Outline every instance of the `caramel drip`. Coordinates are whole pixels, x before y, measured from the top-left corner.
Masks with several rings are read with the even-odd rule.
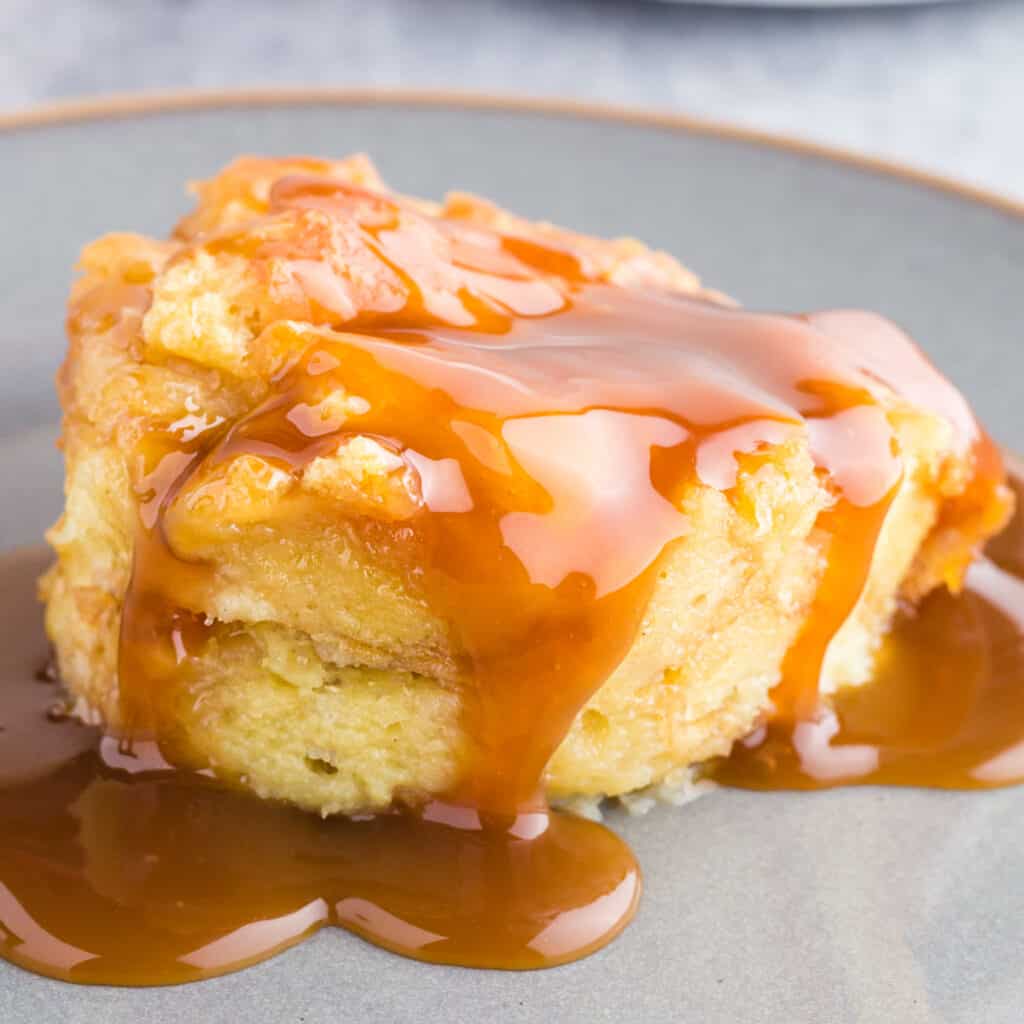
[[[801,633],[784,658],[781,681],[772,694],[776,719],[792,723],[806,720],[818,711],[820,678],[831,641],[856,606],[869,576],[873,554],[890,504],[895,492],[894,488],[880,501],[865,508],[858,508],[843,500],[820,516],[818,526],[828,539],[825,572]]]
[[[837,786],[878,784],[973,789],[1012,785],[1024,780],[1024,525],[1024,485],[1014,462],[1010,479],[1019,511],[1005,531],[989,543],[986,556],[969,567],[961,594],[940,586],[915,607],[901,610],[879,653],[873,678],[867,685],[840,690],[828,705],[815,706],[799,718],[777,717],[733,747],[730,757],[709,767],[711,775],[723,784],[754,789],[819,789]],[[969,492],[950,514],[960,517],[980,508],[981,498]],[[980,474],[974,485],[979,490],[994,486],[997,478]],[[980,452],[978,465],[994,467],[998,461]]]

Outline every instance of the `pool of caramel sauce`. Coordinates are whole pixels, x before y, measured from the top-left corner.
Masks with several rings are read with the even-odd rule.
[[[640,894],[640,873],[622,840],[598,824],[558,813],[534,812],[503,821],[455,819],[443,804],[418,815],[383,815],[361,821],[320,818],[222,786],[206,774],[172,768],[147,745],[128,746],[67,715],[65,697],[47,666],[48,648],[34,594],[36,579],[50,555],[39,549],[6,555],[0,568],[0,612],[9,628],[0,666],[0,956],[35,972],[80,983],[146,985],[186,982],[229,972],[266,958],[325,925],[339,926],[405,956],[444,963],[523,969],[559,964],[601,947],[627,924]],[[901,613],[881,653],[879,674],[870,685],[841,695],[828,713],[792,728],[768,726],[735,747],[732,757],[711,768],[724,785],[771,789],[812,789],[874,783],[985,789],[1024,781],[1024,539],[1017,519],[1015,545],[998,540],[999,561],[983,561],[971,570],[963,593],[935,592],[915,612]]]
[[[0,611],[9,631],[0,663],[0,956],[31,970],[75,982],[144,985],[191,981],[238,969],[279,951],[324,925],[337,925],[408,957],[480,967],[537,968],[574,959],[608,942],[630,919],[641,889],[638,867],[624,842],[600,824],[539,810],[510,816],[462,813],[442,804],[427,805],[416,814],[384,814],[362,820],[324,819],[225,787],[204,773],[174,769],[149,743],[121,743],[67,715],[60,687],[46,670],[48,649],[34,595],[36,579],[50,559],[40,548],[6,556],[1,566]]]
[[[0,956],[40,973],[84,983],[163,984],[209,977],[262,959],[328,923],[413,958],[478,967],[533,968],[567,962],[605,945],[629,922],[640,894],[640,871],[624,842],[600,825],[552,812],[543,800],[543,769],[577,714],[630,648],[667,547],[686,530],[676,499],[695,480],[730,491],[739,453],[751,459],[787,430],[808,430],[815,460],[834,488],[836,503],[818,518],[828,564],[807,623],[787,656],[773,720],[712,770],[726,784],[786,788],[878,781],[955,786],[997,786],[1024,778],[1017,751],[1024,734],[1017,576],[986,562],[972,569],[963,595],[935,595],[900,619],[886,645],[877,686],[839,696],[833,711],[822,711],[817,684],[830,639],[857,603],[880,529],[902,473],[878,380],[946,417],[975,456],[976,478],[950,516],[981,515],[1002,471],[963,402],[895,329],[848,314],[760,316],[653,289],[610,287],[569,247],[442,222],[457,289],[431,288],[419,225],[389,199],[327,181],[296,179],[275,186],[271,212],[316,209],[372,247],[408,286],[405,304],[305,333],[259,403],[231,424],[193,416],[143,440],[135,567],[124,605],[119,670],[121,705],[132,738],[105,736],[63,713],[57,683],[38,670],[48,656],[31,590],[45,560],[37,552],[11,556],[4,567],[1,612],[10,628],[0,685]],[[181,767],[163,740],[189,659],[201,657],[210,566],[178,556],[195,487],[227,460],[252,453],[297,474],[350,433],[379,438],[414,469],[422,507],[409,521],[364,523],[366,544],[406,560],[407,582],[450,627],[462,667],[464,728],[473,745],[458,784],[442,798],[395,814],[325,821],[226,787],[201,766]],[[135,313],[145,310],[147,288],[134,286],[130,294],[88,296],[68,322]],[[338,389],[359,396],[362,410],[350,422],[331,424],[316,411]],[[224,237],[201,242],[251,256],[252,239]],[[330,313],[333,283],[317,272],[317,302]]]

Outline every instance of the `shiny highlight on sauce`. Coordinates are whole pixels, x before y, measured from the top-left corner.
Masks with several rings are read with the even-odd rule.
[[[1005,531],[990,542],[985,556],[968,569],[962,592],[955,595],[940,586],[915,607],[901,608],[877,658],[871,682],[863,686],[844,689],[800,719],[776,717],[733,746],[730,757],[708,767],[711,775],[723,784],[746,788],[812,790],[844,785],[889,785],[981,790],[1024,781],[1024,513],[1024,478],[1012,461],[1010,483],[1017,499],[1017,513]]]
[[[830,640],[856,603],[902,468],[883,406],[882,382],[947,418],[979,466],[961,514],[983,506],[1002,471],[964,402],[899,331],[874,317],[833,313],[804,318],[752,314],[643,285],[611,286],[573,245],[430,218],[444,254],[440,276],[416,217],[387,197],[321,178],[288,178],[274,186],[271,214],[310,209],[345,223],[405,285],[405,300],[348,316],[344,291],[325,264],[295,261],[317,315],[317,327],[275,326],[291,356],[273,372],[266,397],[233,423],[191,417],[143,440],[136,563],[123,614],[119,679],[129,738],[104,737],[74,721],[47,722],[54,686],[30,680],[25,668],[46,654],[25,592],[40,563],[19,555],[4,576],[3,611],[26,646],[9,649],[0,688],[0,955],[36,971],[81,982],[155,984],[209,977],[264,958],[326,923],[341,926],[409,957],[474,966],[529,968],[567,962],[604,945],[627,924],[640,893],[639,869],[622,841],[603,827],[549,811],[543,797],[544,768],[583,706],[617,666],[634,639],[665,553],[689,528],[677,499],[695,481],[730,492],[740,455],[752,457],[790,432],[810,434],[812,455],[837,500],[819,519],[828,564],[806,627],[787,657],[775,720],[715,770],[726,783],[781,787],[863,780],[999,785],[1024,776],[1013,750],[1024,732],[1019,623],[1012,614],[1014,578],[986,564],[973,569],[965,595],[930,597],[916,617],[902,618],[888,644],[878,687],[838,701],[835,720],[819,711],[818,680]],[[178,557],[173,540],[205,475],[241,455],[255,455],[295,475],[355,437],[372,437],[404,464],[414,510],[352,519],[367,545],[385,551],[452,634],[470,749],[460,779],[443,799],[365,820],[325,821],[230,790],[203,771],[174,766],[173,705],[210,630],[201,613],[214,568]],[[252,239],[229,231],[199,243],[251,256]],[[945,652],[941,707],[932,706],[935,648]],[[357,399],[335,423],[325,401],[340,392]],[[145,288],[109,303],[144,311]],[[847,767],[818,769],[810,754],[823,750]],[[889,689],[905,697],[906,714],[890,715]],[[957,688],[958,672],[970,672],[972,701]]]

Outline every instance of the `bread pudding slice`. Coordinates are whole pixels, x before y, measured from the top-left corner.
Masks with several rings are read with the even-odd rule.
[[[550,797],[619,795],[656,784],[729,749],[767,714],[795,714],[838,687],[869,681],[874,653],[897,603],[958,582],[973,553],[1005,520],[1009,506],[998,465],[964,402],[896,328],[871,315],[759,316],[737,309],[669,257],[631,240],[603,241],[517,218],[478,198],[452,194],[440,205],[390,193],[364,157],[338,161],[242,158],[198,188],[198,205],[167,241],[111,234],[86,247],[68,311],[69,352],[59,378],[66,466],[66,510],[48,536],[58,560],[43,582],[47,627],[66,687],[114,733],[154,734],[171,759],[323,814],[363,812],[459,792],[492,803],[499,792],[528,793],[538,774]]]

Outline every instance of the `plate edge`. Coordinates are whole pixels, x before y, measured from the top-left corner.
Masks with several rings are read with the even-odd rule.
[[[250,107],[287,107],[308,104],[350,106],[407,106],[528,113],[624,123],[737,141],[849,166],[866,173],[897,179],[988,207],[997,212],[1024,219],[1024,202],[941,174],[832,145],[687,114],[576,99],[471,91],[394,88],[321,86],[317,87],[261,87],[207,90],[141,91],[54,102],[15,112],[0,113],[0,133],[63,124],[127,118],[140,115]]]

